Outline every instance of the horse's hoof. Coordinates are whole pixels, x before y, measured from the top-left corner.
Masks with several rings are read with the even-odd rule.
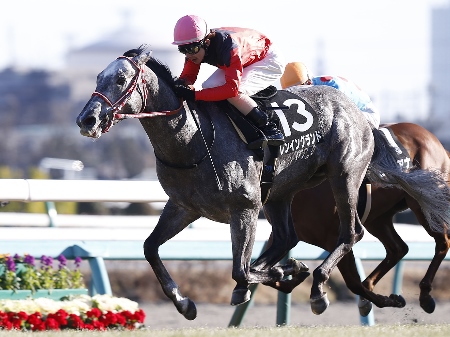
[[[323,313],[328,307],[330,303],[327,297],[326,293],[322,293],[324,294],[321,297],[317,298],[312,298],[310,299],[311,309],[314,314],[319,315]]]
[[[273,266],[269,271],[269,276],[277,280],[279,280],[283,279],[284,275],[284,273],[283,268],[278,266]]]
[[[359,311],[361,316],[365,317],[368,316],[368,315],[372,309],[372,302],[360,296],[359,298],[358,307]]]
[[[297,274],[301,272],[307,272],[309,271],[309,267],[305,264],[302,262],[298,261],[295,259],[291,257],[288,261],[288,265],[289,264],[293,267],[294,271],[294,274]]]
[[[183,314],[184,317],[188,320],[194,320],[197,316],[197,312],[195,303],[193,301],[189,300],[187,309],[186,310]]]
[[[197,316],[197,312],[195,303],[187,297],[184,297],[182,300],[176,303],[176,307],[179,313],[183,315],[186,319],[190,320],[194,320]]]
[[[420,305],[425,312],[430,314],[434,312],[436,305],[436,304],[434,300],[431,296],[428,295],[427,297],[421,297],[420,300]]]
[[[392,306],[395,307],[401,308],[405,307],[406,303],[405,298],[404,300],[403,296],[395,294],[392,294],[388,297],[396,303]]]
[[[235,306],[243,304],[249,301],[251,297],[251,291],[247,289],[235,289],[232,294],[231,303],[229,303],[233,306]]]

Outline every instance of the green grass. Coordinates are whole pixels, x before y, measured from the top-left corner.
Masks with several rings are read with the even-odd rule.
[[[409,337],[424,337],[428,336],[439,337],[446,337],[450,336],[450,324],[442,325],[415,325],[379,325],[371,327],[357,326],[334,327],[328,326],[304,327],[253,328],[229,328],[215,329],[207,328],[152,330],[154,329],[147,329],[136,331],[115,331],[99,332],[77,331],[37,332],[0,331],[0,337],[149,337],[243,337],[324,337],[390,337],[394,336]]]

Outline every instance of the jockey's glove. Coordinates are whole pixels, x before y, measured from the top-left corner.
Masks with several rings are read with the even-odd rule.
[[[177,96],[180,97],[184,98],[187,101],[195,101],[195,90],[192,90],[188,87],[184,85],[175,85],[175,87],[174,91]]]
[[[186,81],[184,79],[180,78],[176,78],[176,80],[174,82],[175,85],[187,85]]]

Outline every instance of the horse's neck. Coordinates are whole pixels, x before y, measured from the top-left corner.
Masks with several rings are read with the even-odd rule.
[[[168,116],[157,116],[140,120],[145,131],[153,146],[156,156],[164,162],[178,166],[188,166],[200,160],[203,155],[206,146],[202,144],[203,139],[198,129],[195,119],[196,117],[198,125],[206,125],[207,119],[204,115],[200,116],[197,112],[189,109],[184,102],[183,107],[178,113]],[[158,81],[158,83],[150,82],[147,110],[156,111],[169,111],[177,109],[181,103],[163,81]],[[206,140],[211,144],[211,130],[206,127],[202,127],[205,131]]]

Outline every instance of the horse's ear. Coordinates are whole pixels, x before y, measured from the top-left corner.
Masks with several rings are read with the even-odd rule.
[[[152,51],[148,51],[150,52],[144,52],[139,55],[136,56],[132,59],[139,65],[144,65],[151,57]]]

